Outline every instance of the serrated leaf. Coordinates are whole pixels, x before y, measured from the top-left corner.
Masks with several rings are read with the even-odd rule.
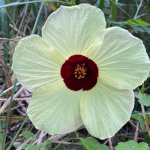
[[[49,150],[51,148],[52,144],[53,143],[49,140],[48,140],[44,142],[39,145],[39,146],[41,149],[42,150]]]
[[[117,150],[131,150],[136,146],[139,144],[135,141],[131,140],[132,141],[125,142],[121,142],[114,148]]]
[[[83,138],[79,137],[76,133],[77,138],[81,141],[83,148],[83,150],[111,150],[105,145],[100,144],[97,140],[91,137],[85,138]]]
[[[28,148],[28,150],[38,150],[37,146],[28,144],[27,144],[23,147],[24,149]]]
[[[130,118],[138,120],[140,123],[141,129],[146,132],[147,130],[145,124],[144,118],[142,114],[134,114],[130,116],[132,117]]]
[[[36,135],[31,132],[27,130],[24,130],[22,133],[25,138],[31,140],[29,141],[33,141],[37,140],[36,136],[34,136]]]
[[[141,26],[150,26],[150,24],[144,21],[143,21],[141,19],[135,19],[135,21],[137,22],[136,24],[132,19],[122,22],[123,25],[132,25],[132,26],[139,26],[140,24]],[[137,23],[138,23],[138,24]]]
[[[139,144],[135,141],[132,140],[127,142],[122,142],[117,145],[115,149],[116,150],[148,150],[149,148],[147,143],[143,142],[142,142]]]
[[[145,106],[150,106],[150,95],[148,95],[144,93],[139,93],[141,94],[141,98],[139,100],[140,103]]]
[[[150,95],[144,93],[138,92],[136,92],[134,93],[135,97],[139,99],[139,103],[145,106],[150,106]]]
[[[142,143],[138,143],[140,144],[133,149],[134,150],[148,150],[149,148],[147,143],[143,142],[140,142]]]

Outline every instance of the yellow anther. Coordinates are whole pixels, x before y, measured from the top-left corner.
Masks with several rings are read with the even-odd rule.
[[[86,72],[87,72],[87,68],[85,67],[85,63],[81,64],[77,64],[74,70],[74,72],[75,78],[80,79],[85,78]]]

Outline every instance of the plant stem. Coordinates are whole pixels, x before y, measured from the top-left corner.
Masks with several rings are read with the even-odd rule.
[[[141,108],[144,120],[146,128],[147,128],[148,134],[150,137],[150,129],[146,119],[144,106],[142,105],[141,104]]]
[[[144,89],[144,91],[148,90],[150,87],[149,85],[148,87]]]
[[[36,21],[35,22],[32,32],[33,35],[35,33],[35,31],[39,18],[44,5],[44,2],[42,2],[42,3],[39,10]]]
[[[115,22],[117,21],[117,8],[115,4],[114,6],[114,3],[116,4],[116,0],[111,0],[114,2],[113,4],[110,0],[110,2],[109,5],[110,3],[111,15],[111,20]]]
[[[142,5],[143,1],[144,0],[141,0],[139,5],[135,14],[134,19],[136,19],[139,11]]]

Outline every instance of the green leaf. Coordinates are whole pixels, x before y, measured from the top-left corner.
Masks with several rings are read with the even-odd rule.
[[[42,149],[40,150],[49,150],[51,148],[52,144],[53,143],[49,140],[48,140],[46,141],[45,141],[38,146]]]
[[[140,26],[138,25],[145,26],[150,26],[150,24],[146,22],[141,20],[142,19],[135,19],[135,21],[139,24],[137,24],[131,19],[123,22],[122,23],[123,25],[127,25]]]
[[[118,150],[148,150],[149,148],[147,143],[143,142],[142,141],[139,145],[136,141],[130,140],[132,141],[125,142],[121,142],[117,145],[115,149]]]
[[[147,135],[143,141],[143,142],[147,143],[150,147],[150,137],[148,136]]]
[[[136,92],[134,93],[135,97],[139,99],[139,103],[145,106],[150,106],[150,95],[144,93],[138,92]]]
[[[24,130],[22,133],[25,138],[30,140],[33,141],[37,140],[36,136],[34,136],[36,135],[31,132],[27,130]]]
[[[75,0],[71,0],[71,4],[74,5],[75,5]]]
[[[135,141],[131,140],[132,141],[125,142],[121,142],[114,148],[117,150],[131,150],[136,146],[139,144]]]
[[[111,150],[105,145],[100,144],[97,140],[91,137],[85,138],[83,138],[79,137],[76,133],[77,138],[81,141],[83,148],[83,150]]]
[[[149,148],[147,143],[143,142],[140,142],[142,143],[138,143],[140,144],[133,149],[134,150],[148,150]]]
[[[145,106],[150,106],[150,95],[148,95],[144,93],[140,93],[141,97],[139,99],[139,103],[140,103]]]
[[[142,98],[140,97],[142,96],[138,93],[140,92],[134,92],[134,96],[138,99]]]
[[[24,149],[28,148],[28,150],[38,150],[37,146],[28,144],[24,145],[26,146],[23,146]]]
[[[133,32],[138,33],[138,32],[146,33],[146,31],[148,32],[150,32],[150,29],[149,26],[144,26],[144,29],[146,29],[144,30],[140,26],[133,26],[133,25],[130,25],[131,28],[133,28]],[[145,30],[147,30],[145,31]]]
[[[144,118],[142,114],[134,114],[130,117],[137,120],[140,122],[140,127],[141,125],[142,130],[146,132],[147,130],[145,124]]]
[[[141,114],[132,114],[131,117],[133,119],[139,120],[141,116]]]
[[[147,120],[148,125],[150,125],[150,117],[147,113],[145,116],[146,122]]]
[[[146,132],[147,130],[144,119],[143,115],[142,114],[139,120],[142,131]]]

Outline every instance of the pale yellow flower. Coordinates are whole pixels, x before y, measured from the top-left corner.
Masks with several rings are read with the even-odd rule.
[[[22,39],[17,46],[13,59],[13,70],[17,78],[22,85],[30,91],[34,92],[28,107],[27,113],[30,119],[37,129],[42,130],[50,134],[60,134],[74,131],[83,124],[91,135],[101,139],[112,137],[129,119],[134,105],[134,98],[133,89],[142,84],[148,76],[150,64],[149,59],[142,41],[131,34],[128,31],[118,27],[111,27],[106,29],[106,24],[103,12],[99,9],[93,6],[86,4],[81,4],[81,5],[69,7],[65,6],[61,6],[58,10],[50,15],[42,29],[42,37],[36,35],[32,35]]]

